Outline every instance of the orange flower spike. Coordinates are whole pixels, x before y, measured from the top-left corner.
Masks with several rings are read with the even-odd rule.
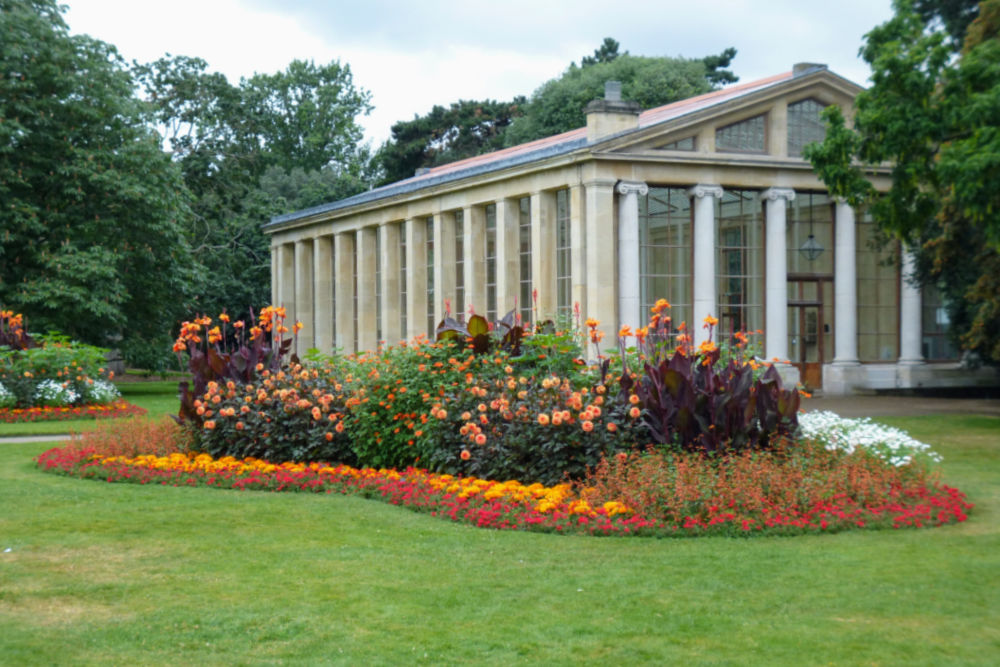
[[[585,322],[586,326],[592,329],[596,329],[600,325],[600,321],[596,319],[592,318],[587,318]]]
[[[619,330],[618,335],[620,339],[625,339],[634,335],[632,330],[629,325],[625,325]]]
[[[227,313],[223,312],[218,317],[218,318],[221,322],[228,323],[230,322],[230,317]]]
[[[710,315],[709,315],[704,318],[703,323],[703,328],[708,328],[716,326],[718,323],[718,319]]]

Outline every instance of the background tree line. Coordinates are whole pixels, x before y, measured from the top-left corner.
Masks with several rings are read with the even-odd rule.
[[[359,118],[371,111],[370,93],[355,85],[348,64],[293,61],[284,71],[229,81],[199,58],[167,55],[153,63],[126,63],[109,43],[70,33],[55,0],[0,0],[0,305],[26,313],[34,330],[56,329],[90,344],[122,346],[130,363],[152,368],[163,363],[178,321],[192,313],[228,311],[237,317],[269,299],[269,248],[260,226],[274,215],[344,198],[379,184],[410,177],[417,170],[584,126],[585,103],[602,95],[605,80],[622,80],[624,97],[648,108],[703,93],[738,79],[729,69],[736,49],[696,59],[632,56],[611,39],[532,93],[509,101],[458,101],[392,126],[392,138],[373,153],[363,142]],[[1000,360],[1000,128],[999,0],[895,0],[895,18],[869,32],[861,55],[873,66],[873,85],[859,97],[852,129],[831,109],[828,139],[810,155],[832,192],[870,206],[883,229],[919,250],[920,280],[943,289],[958,342],[988,359]],[[864,164],[895,163],[889,196],[876,198],[864,178]]]

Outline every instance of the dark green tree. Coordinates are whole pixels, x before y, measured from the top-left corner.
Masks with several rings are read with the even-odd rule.
[[[133,96],[133,79],[112,46],[85,36],[71,36],[54,0],[0,0],[0,283],[0,304],[25,313],[32,330],[56,329],[88,343],[107,345],[123,339],[126,345],[162,337],[189,308],[198,284],[198,271],[184,232],[190,214],[186,189],[177,169],[160,147],[159,137],[146,125],[139,102]]]
[[[362,131],[356,119],[370,110],[368,92],[355,88],[349,67],[335,62],[320,67],[311,62],[293,61],[285,71],[274,74],[257,74],[234,85],[221,74],[209,72],[203,59],[168,55],[152,63],[133,66],[150,109],[150,121],[163,128],[175,159],[193,196],[190,229],[192,247],[205,268],[208,282],[198,297],[199,310],[212,313],[227,311],[241,315],[270,299],[269,243],[260,226],[274,215],[293,210],[302,200],[315,201],[316,188],[337,198],[363,191],[370,181],[368,148],[360,144]],[[288,191],[298,183],[310,190],[296,196]],[[274,196],[280,180],[284,197]]]
[[[622,82],[622,95],[624,99],[637,102],[644,110],[711,91],[721,84],[737,81],[737,77],[724,68],[729,66],[736,53],[731,47],[719,55],[696,59],[634,56],[626,53],[605,61],[589,63],[584,58],[585,66],[579,68],[573,63],[561,77],[546,82],[533,94],[524,111],[524,115],[513,123],[505,135],[505,144],[510,146],[568,131],[586,125],[584,109],[588,102],[603,96],[605,81],[616,80]]]
[[[804,152],[832,192],[860,205],[868,205],[881,228],[917,251],[920,284],[940,287],[950,314],[952,335],[960,346],[994,362],[1000,362],[1000,0],[985,0],[973,10],[969,3],[896,0],[894,17],[868,33],[861,55],[873,68],[872,86],[857,97],[853,128],[848,127],[837,106],[827,109],[828,131],[826,140]],[[880,196],[864,177],[864,166],[891,163],[892,187]],[[963,25],[967,26],[960,40],[953,32]]]
[[[514,119],[522,114],[525,98],[519,97],[509,102],[461,100],[447,107],[435,106],[427,115],[415,117],[412,121],[399,121],[392,126],[392,139],[384,144],[378,153],[377,161],[383,172],[382,182],[387,183],[412,177],[417,169],[439,165],[499,149],[504,146],[504,133]]]
[[[584,56],[581,60],[581,67],[585,67],[594,64],[611,62],[620,55],[626,55],[629,53],[621,54],[619,52],[620,45],[618,41],[610,37],[606,37],[600,47],[594,51],[593,56]]]

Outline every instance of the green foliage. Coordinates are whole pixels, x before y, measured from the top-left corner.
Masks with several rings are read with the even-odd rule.
[[[0,230],[0,301],[30,315],[34,327],[59,330],[84,341],[103,344],[112,339],[150,336],[167,329],[190,307],[197,266],[184,237],[184,225],[190,212],[181,176],[160,149],[157,135],[144,123],[141,107],[132,94],[132,79],[112,46],[85,36],[71,36],[56,4],[49,0],[4,2],[0,14],[0,72],[0,202]]]
[[[15,399],[14,403],[19,407],[30,407],[36,405],[65,405],[109,402],[108,398],[117,398],[117,392],[103,380],[106,374],[104,366],[107,350],[71,340],[67,336],[52,333],[36,337],[38,345],[20,350],[0,345],[0,382]]]
[[[804,151],[833,193],[847,197],[855,204],[867,204],[880,227],[917,251],[918,278],[921,284],[938,286],[949,310],[952,334],[961,346],[995,362],[1000,361],[1000,291],[995,272],[1000,261],[1000,1],[979,2],[935,0],[916,2],[897,0],[895,17],[869,32],[860,55],[873,67],[872,86],[858,95],[852,136],[836,110],[827,112],[829,132],[825,143]],[[886,194],[877,193],[864,181],[863,167],[891,163],[892,186]],[[855,166],[851,159],[860,159],[862,167]]]
[[[547,82],[534,92],[524,111],[524,115],[513,123],[505,135],[505,145],[510,146],[561,133],[586,125],[585,107],[590,101],[603,97],[605,81],[616,80],[621,82],[623,99],[637,102],[644,110],[711,91],[719,84],[737,80],[733,73],[719,69],[728,66],[736,51],[730,48],[721,55],[698,59],[634,56],[626,53],[607,61],[596,62],[579,68],[574,63],[560,77]]]
[[[627,51],[623,54],[619,53],[620,45],[618,41],[610,37],[606,37],[599,48],[595,50],[592,56],[586,56],[581,59],[581,67],[610,62],[620,55],[629,55]]]
[[[231,456],[240,459],[251,457],[273,462],[296,461],[335,461],[350,464],[356,461],[349,436],[337,427],[343,416],[342,394],[324,394],[330,387],[326,377],[321,377],[318,371],[309,371],[296,364],[284,371],[272,372],[267,368],[257,375],[255,384],[229,381],[225,383],[208,382],[205,392],[194,397],[198,410],[203,411],[204,419],[189,431],[196,443],[196,449],[214,457]]]
[[[382,183],[388,183],[412,177],[419,168],[432,167],[500,149],[504,146],[504,133],[514,120],[522,115],[526,100],[522,95],[509,102],[462,100],[451,104],[447,107],[436,105],[425,116],[416,116],[413,120],[396,122],[391,128],[392,136],[379,150],[376,160],[383,171]]]
[[[192,198],[188,230],[193,248],[204,267],[206,281],[198,292],[197,308],[203,312],[227,311],[245,317],[251,304],[266,303],[270,297],[270,257],[268,240],[261,230],[262,223],[275,215],[356,194],[367,187],[369,158],[356,117],[370,112],[369,93],[354,86],[350,68],[335,61],[326,65],[294,60],[282,73],[256,74],[234,86],[221,74],[209,72],[203,59],[169,55],[150,64],[136,64],[133,69],[147,101],[149,122],[166,128],[166,138]]]
[[[582,57],[580,67],[572,62],[564,74],[545,83],[528,99],[520,95],[509,101],[483,101],[461,100],[446,106],[435,105],[428,114],[394,124],[391,139],[380,148],[375,160],[382,171],[382,184],[413,177],[416,170],[444,164],[578,128],[587,124],[583,109],[589,101],[602,96],[605,80],[623,81],[623,96],[649,108],[710,91],[719,85],[736,81],[737,77],[727,70],[737,51],[731,47],[718,55],[697,59],[631,56],[628,52],[619,53],[620,44],[608,36],[592,56]]]

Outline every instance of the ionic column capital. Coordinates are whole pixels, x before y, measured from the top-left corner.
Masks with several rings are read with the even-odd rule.
[[[773,202],[783,198],[787,202],[792,202],[795,198],[795,191],[790,188],[784,188],[772,187],[762,193],[761,197]]]
[[[708,184],[698,184],[688,189],[687,195],[699,198],[712,197],[721,199],[723,195],[723,189],[721,186]]]
[[[648,185],[644,182],[628,181],[619,181],[616,187],[616,190],[619,194],[624,195],[635,194],[643,196],[647,195],[649,191]]]

